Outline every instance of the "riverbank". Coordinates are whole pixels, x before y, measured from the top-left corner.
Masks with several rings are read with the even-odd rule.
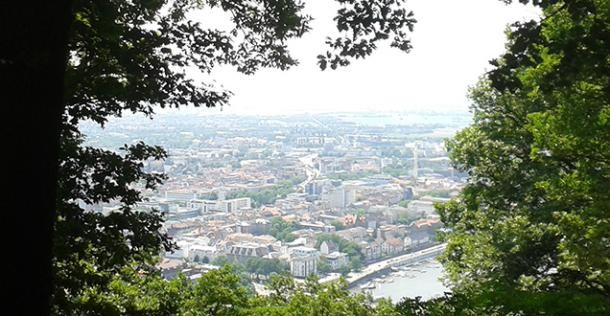
[[[359,272],[353,272],[349,273],[346,279],[351,286],[358,286],[372,278],[391,270],[391,268],[414,263],[427,259],[434,258],[444,250],[447,244],[440,244],[411,253],[398,256],[377,262],[366,266]]]
[[[370,284],[372,280],[379,279],[376,283],[385,283],[387,277],[399,271],[409,271],[410,268],[416,266],[421,263],[425,264],[433,261],[437,262],[433,259],[445,249],[446,244],[432,246],[412,253],[405,254],[390,258],[367,265],[359,272],[351,272],[347,275],[346,280],[349,284],[350,290],[355,291],[362,290],[364,285]],[[318,280],[322,283],[332,282],[338,280],[342,275],[338,273],[332,273],[329,275]],[[261,283],[254,287],[258,293],[264,295],[268,294],[266,289]],[[404,274],[405,278],[409,279],[416,276]],[[294,280],[299,283],[304,282],[304,280],[295,278]],[[433,278],[434,282],[443,285],[439,281]],[[390,285],[394,280],[388,280]],[[420,270],[416,269],[412,271],[418,272]],[[442,294],[445,288],[439,292]],[[368,290],[375,288],[371,286]]]
[[[394,303],[405,297],[409,297],[413,298],[419,296],[424,300],[440,296],[449,290],[440,280],[444,275],[444,270],[441,264],[434,259],[426,259],[415,263],[401,267],[373,278],[357,287],[352,287],[352,292],[362,292],[369,293],[376,300],[383,298],[391,299]]]

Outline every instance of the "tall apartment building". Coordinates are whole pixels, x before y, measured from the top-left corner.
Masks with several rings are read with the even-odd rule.
[[[351,188],[347,188],[344,186],[340,186],[338,187],[334,187],[325,192],[321,195],[321,199],[329,202],[329,206],[332,208],[344,208],[355,202],[356,198],[355,190]]]

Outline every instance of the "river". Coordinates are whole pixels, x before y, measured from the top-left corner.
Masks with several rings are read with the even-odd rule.
[[[430,259],[413,264],[409,266],[401,267],[402,271],[390,273],[383,278],[377,278],[372,280],[376,286],[372,289],[367,290],[372,294],[373,298],[379,298],[383,297],[391,299],[394,302],[398,302],[404,297],[412,297],[421,296],[424,300],[439,296],[450,290],[439,280],[443,275],[444,271],[442,265],[436,260]]]

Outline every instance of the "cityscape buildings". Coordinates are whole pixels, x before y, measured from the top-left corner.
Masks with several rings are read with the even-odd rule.
[[[355,271],[365,265],[437,244],[436,233],[443,226],[434,208],[434,202],[446,201],[460,190],[465,177],[450,166],[443,144],[444,138],[469,123],[469,116],[408,114],[389,115],[340,113],[323,115],[301,115],[273,117],[160,115],[155,125],[136,118],[108,124],[104,136],[92,125],[83,124],[90,144],[104,148],[115,148],[126,142],[143,141],[168,149],[169,157],[163,161],[144,161],[144,172],[166,173],[168,180],[155,191],[141,188],[146,201],[137,206],[142,211],[158,210],[166,215],[163,229],[181,249],[161,254],[163,259],[159,267],[169,279],[187,270],[192,280],[205,271],[228,262],[239,265],[259,278],[268,277],[269,273],[289,273],[297,279],[316,274],[322,277],[337,271]],[[89,206],[92,211],[108,213],[118,211],[118,201]]]

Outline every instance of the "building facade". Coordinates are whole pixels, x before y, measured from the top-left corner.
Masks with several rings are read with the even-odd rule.
[[[218,210],[221,212],[229,213],[237,211],[241,209],[247,209],[251,208],[251,199],[247,197],[243,198],[237,198],[235,199],[218,201]]]
[[[290,249],[290,270],[292,275],[296,277],[305,278],[312,274],[317,274],[317,265],[319,258],[319,252],[315,248],[301,247],[303,246]]]
[[[339,252],[335,251],[327,255],[326,258],[327,261],[329,266],[330,266],[331,270],[337,270],[341,268],[346,267],[349,263],[348,257],[347,253]]]
[[[216,211],[220,212],[229,213],[237,211],[243,209],[247,209],[251,208],[251,199],[247,197],[239,198],[227,200],[214,200],[192,199],[187,202],[187,208],[194,210],[198,210],[202,213],[207,213],[211,211]]]

